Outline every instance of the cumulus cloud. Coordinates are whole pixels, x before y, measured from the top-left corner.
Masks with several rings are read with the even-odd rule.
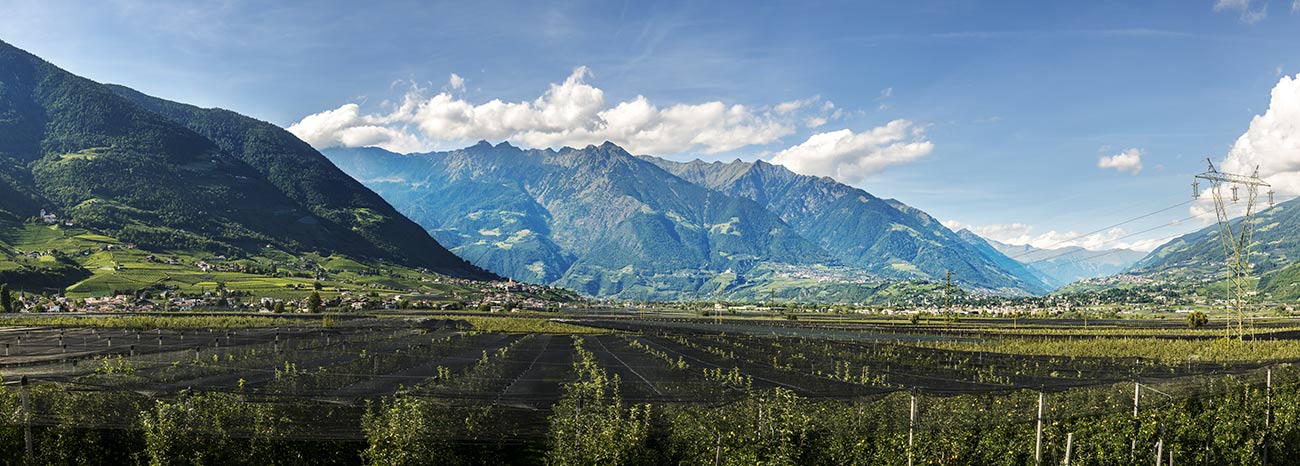
[[[933,152],[934,144],[925,139],[924,128],[904,119],[899,119],[864,132],[856,133],[848,129],[814,134],[804,142],[776,153],[770,161],[801,174],[832,177],[842,182],[855,183],[890,166],[916,160]]]
[[[1282,77],[1272,90],[1269,108],[1264,114],[1253,117],[1248,129],[1237,139],[1225,158],[1216,167],[1219,171],[1233,174],[1252,175],[1258,170],[1258,175],[1272,187],[1259,190],[1260,201],[1255,208],[1261,210],[1267,207],[1267,191],[1271,189],[1281,196],[1291,196],[1300,193],[1300,75]],[[1208,183],[1201,181],[1201,199],[1188,208],[1190,213],[1198,216],[1204,224],[1215,223],[1216,217],[1215,207]],[[1230,218],[1240,217],[1245,214],[1247,202],[1226,202],[1225,207]],[[1220,194],[1226,199],[1231,199],[1231,185],[1224,185]],[[1243,186],[1237,196],[1244,200],[1248,194]]]
[[[307,116],[287,129],[318,149],[342,146],[372,145],[402,152],[420,151],[481,140],[507,140],[526,147],[584,146],[610,140],[635,153],[665,155],[689,152],[720,153],[748,146],[770,144],[794,132],[798,125],[812,118],[837,119],[840,115],[832,103],[817,96],[761,108],[715,101],[693,104],[656,105],[643,96],[610,105],[601,89],[586,82],[593,76],[586,67],[578,67],[562,82],[553,84],[538,98],[514,103],[495,99],[477,104],[445,91],[429,97],[423,88],[412,88],[401,101],[378,113],[365,113],[354,103]],[[463,91],[466,81],[454,73],[449,80],[449,88]]]
[[[984,238],[1012,245],[1026,245],[1044,249],[1056,249],[1070,247],[1079,247],[1092,251],[1100,251],[1112,249],[1127,249],[1148,252],[1169,241],[1172,237],[1137,239],[1126,238],[1132,234],[1122,228],[1112,228],[1105,231],[1084,235],[1074,231],[1060,231],[1054,230],[1038,233],[1034,226],[1021,223],[978,225],[970,225],[950,220],[941,223],[952,230],[966,229]],[[1176,225],[1177,221],[1169,224]]]
[[[1127,172],[1134,175],[1140,173],[1143,168],[1141,159],[1142,155],[1142,150],[1135,148],[1130,148],[1118,154],[1100,157],[1098,161],[1098,167],[1104,169],[1113,169],[1122,172]]]
[[[1258,166],[1259,175],[1272,185],[1274,190],[1288,194],[1300,193],[1300,75],[1282,77],[1272,90],[1269,108],[1261,115],[1256,115],[1245,132],[1235,142],[1221,166],[1221,170],[1228,173],[1252,174]]]
[[[336,109],[310,115],[288,129],[301,139],[318,148],[335,147],[356,147],[376,145],[400,152],[407,152],[419,149],[421,145],[416,138],[397,129],[388,127],[386,119],[362,114],[357,104],[346,104]]]
[[[1239,18],[1243,23],[1252,24],[1259,22],[1267,17],[1267,3],[1257,9],[1252,8],[1252,0],[1217,0],[1213,8],[1215,12],[1235,11],[1239,14]],[[1297,9],[1297,4],[1293,2],[1292,7],[1293,12]]]

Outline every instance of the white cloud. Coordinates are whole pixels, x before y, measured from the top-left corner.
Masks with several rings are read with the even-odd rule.
[[[911,121],[899,119],[861,133],[855,133],[848,129],[814,134],[802,143],[778,152],[770,161],[784,166],[797,173],[820,176],[829,176],[846,183],[855,183],[892,165],[913,161],[933,152],[933,144],[925,139],[923,127],[914,125]]]
[[[1269,108],[1265,113],[1254,117],[1245,133],[1238,138],[1221,165],[1221,170],[1225,172],[1250,175],[1258,167],[1259,175],[1272,185],[1274,190],[1288,194],[1300,194],[1300,75],[1282,77],[1272,90]]]
[[[1258,9],[1252,9],[1251,4],[1253,0],[1217,0],[1213,8],[1214,12],[1234,11],[1238,12],[1239,18],[1243,23],[1252,24],[1259,22],[1267,17],[1267,3]],[[1300,0],[1296,0],[1292,5],[1292,10],[1295,11]]]
[[[1134,175],[1140,173],[1143,168],[1141,159],[1142,155],[1142,150],[1135,148],[1131,148],[1114,155],[1100,157],[1098,161],[1098,167],[1104,169],[1114,169],[1121,172],[1127,172]]]
[[[788,114],[812,105],[820,101],[820,96],[814,96],[809,98],[784,102],[777,104],[774,108],[775,112],[779,114]],[[825,102],[833,107],[833,103],[827,101]]]
[[[1079,247],[1093,251],[1100,251],[1112,249],[1127,249],[1148,252],[1167,242],[1170,238],[1161,238],[1135,239],[1125,238],[1131,234],[1123,228],[1112,228],[1105,231],[1086,235],[1073,231],[1062,231],[1052,230],[1038,234],[1035,227],[1021,223],[978,225],[970,225],[950,220],[941,222],[951,230],[967,229],[984,238],[1012,245],[1029,245],[1036,248],[1055,249],[1070,247]]]
[[[1292,4],[1291,5],[1291,12],[1294,13],[1300,13],[1300,0],[1293,0]]]
[[[461,91],[461,92],[465,91],[465,81],[462,77],[455,73],[451,73],[449,77],[448,83],[449,87],[453,90]]]
[[[336,109],[310,115],[288,129],[299,138],[318,148],[343,146],[352,147],[378,145],[400,152],[417,150],[421,144],[413,137],[398,130],[386,126],[383,119],[361,114],[359,106],[355,104],[347,104]]]
[[[675,104],[660,108],[643,96],[609,105],[602,90],[587,83],[592,73],[585,67],[578,67],[563,82],[553,84],[539,97],[530,101],[508,102],[497,99],[477,104],[443,91],[428,98],[424,89],[413,87],[400,102],[382,112],[366,114],[354,103],[308,116],[290,126],[288,130],[318,149],[341,146],[373,145],[403,152],[428,150],[481,140],[508,140],[525,147],[584,146],[610,140],[634,153],[664,155],[688,152],[720,153],[748,146],[770,144],[795,131],[799,124],[833,120],[841,116],[834,104],[817,97],[781,103],[771,107],[753,107],[714,101],[697,104]],[[463,90],[466,82],[452,73],[448,87]]]
[[[878,99],[885,99],[891,97],[893,93],[893,87],[888,87],[881,90]]]

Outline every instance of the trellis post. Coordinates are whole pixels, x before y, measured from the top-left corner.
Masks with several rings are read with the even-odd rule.
[[[1035,466],[1042,466],[1042,443],[1044,416],[1044,406],[1045,396],[1044,392],[1040,390],[1038,395],[1037,421],[1035,451]]]
[[[1132,460],[1135,454],[1139,431],[1140,430],[1139,415],[1140,384],[1135,381],[1134,384],[1133,409],[1133,434],[1130,453],[1130,461]]]
[[[33,464],[34,458],[33,438],[31,428],[31,414],[28,379],[25,375],[20,378],[20,387],[21,401],[23,412],[24,436],[26,460],[27,464]]]
[[[1272,371],[1270,367],[1266,371],[1266,389],[1265,393],[1266,397],[1265,428],[1263,439],[1263,443],[1262,460],[1263,466],[1268,466],[1269,462],[1269,446],[1271,435],[1271,420],[1273,412],[1271,400],[1272,396]]]
[[[1073,437],[1073,432],[1067,433],[1066,441],[1065,454],[1064,459],[1063,466],[1070,466],[1071,460]]]
[[[915,389],[913,389],[910,396],[910,410],[909,421],[908,444],[907,448],[908,466],[914,466],[914,447],[915,429],[917,422],[917,397]]]

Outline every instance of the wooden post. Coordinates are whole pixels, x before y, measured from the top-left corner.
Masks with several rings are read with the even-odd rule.
[[[1156,445],[1155,466],[1161,466],[1163,458],[1163,439],[1157,441]]]
[[[1065,453],[1064,459],[1063,466],[1070,466],[1071,460],[1072,446],[1073,436],[1073,432],[1069,432],[1071,433],[1067,433]]]
[[[1040,391],[1038,399],[1037,424],[1036,434],[1035,455],[1035,466],[1042,466],[1042,444],[1044,413],[1044,406],[1045,396],[1044,392]]]
[[[24,436],[26,460],[26,464],[33,464],[34,458],[33,437],[31,429],[31,413],[29,391],[28,387],[29,383],[26,376],[20,377],[20,385],[21,401],[23,412]]]
[[[907,452],[908,462],[908,466],[914,466],[914,445],[915,429],[917,421],[917,401],[915,389],[913,390],[910,400],[910,413],[909,422],[908,445]]]

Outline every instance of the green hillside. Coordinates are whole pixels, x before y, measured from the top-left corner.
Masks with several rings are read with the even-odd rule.
[[[108,238],[137,246],[138,251],[187,257],[217,257],[254,261],[277,253],[322,258],[347,256],[381,268],[386,264],[468,278],[493,277],[453,256],[416,225],[400,215],[383,200],[333,167],[325,158],[288,133],[269,124],[222,110],[205,110],[150,98],[123,88],[111,88],[71,74],[0,41],[0,196],[0,208],[9,220],[1,228],[10,248],[40,247],[39,241],[23,240],[37,232],[29,220],[44,211],[49,217],[41,221],[82,233],[60,236],[57,251],[92,249],[76,237]],[[89,259],[67,260],[52,255],[54,264],[37,264],[12,256],[6,267],[20,269],[32,286],[68,285],[70,281],[97,278],[104,265]],[[91,289],[131,288],[125,283],[83,285]]]
[[[1223,272],[1225,263],[1224,252],[1218,237],[1218,225],[1210,225],[1202,230],[1177,238],[1156,249],[1132,266],[1130,270],[1133,274],[1157,276],[1189,274],[1214,274]],[[1259,212],[1256,217],[1255,230],[1250,259],[1255,274],[1263,274],[1289,266],[1300,258],[1300,199],[1285,202]],[[1242,219],[1235,219],[1233,223],[1233,231],[1240,231]]]

